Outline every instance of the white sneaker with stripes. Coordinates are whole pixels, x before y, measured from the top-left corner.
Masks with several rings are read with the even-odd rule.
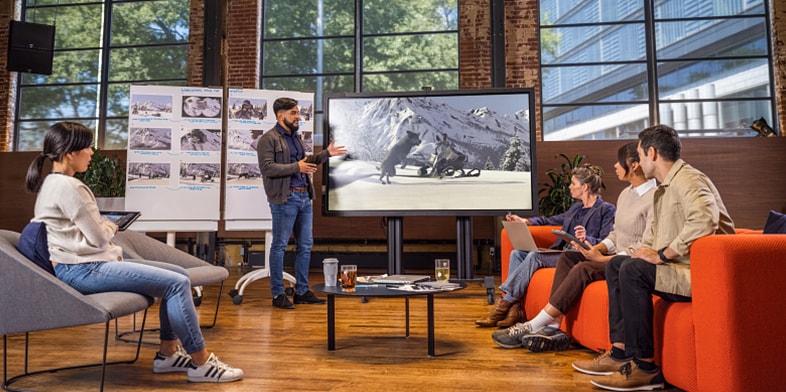
[[[181,346],[178,346],[174,354],[170,356],[164,356],[157,351],[153,364],[153,373],[187,372],[192,361],[190,357]]]
[[[187,377],[189,382],[231,382],[241,380],[245,374],[240,368],[234,368],[231,366],[222,362],[216,357],[214,353],[211,353],[206,363],[201,366],[196,366],[195,364],[191,363],[188,369],[188,375]]]

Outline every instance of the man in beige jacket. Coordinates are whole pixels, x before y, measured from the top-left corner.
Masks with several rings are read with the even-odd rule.
[[[607,263],[606,272],[609,295],[609,321],[612,350],[590,360],[577,361],[572,365],[581,372],[601,376],[591,379],[592,384],[600,388],[621,391],[663,389],[665,382],[660,369],[654,362],[654,348],[652,323],[653,313],[652,293],[669,301],[682,302],[691,301],[691,286],[689,253],[691,244],[697,239],[710,234],[734,234],[734,226],[715,186],[707,176],[680,159],[681,145],[677,132],[668,126],[658,125],[643,130],[639,135],[638,153],[645,176],[657,179],[659,185],[655,192],[653,209],[655,218],[649,232],[644,235],[641,247],[630,256],[616,256]]]

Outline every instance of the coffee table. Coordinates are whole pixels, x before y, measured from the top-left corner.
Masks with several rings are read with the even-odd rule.
[[[429,357],[435,357],[434,314],[434,295],[448,293],[465,288],[466,284],[462,282],[457,282],[460,287],[450,291],[409,291],[393,289],[384,285],[372,285],[366,286],[362,285],[358,286],[354,292],[346,292],[342,290],[340,286],[326,286],[323,284],[319,284],[312,286],[312,290],[327,294],[327,336],[328,350],[335,350],[335,296],[393,298],[405,298],[406,337],[409,337],[409,298],[417,296],[425,296],[427,300],[428,352]]]

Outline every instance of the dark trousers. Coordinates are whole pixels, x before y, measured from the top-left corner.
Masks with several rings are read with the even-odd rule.
[[[691,302],[691,297],[655,291],[656,266],[644,260],[627,256],[615,256],[606,264],[606,277],[609,295],[609,315],[610,337],[612,343],[621,342],[625,344],[626,355],[638,358],[654,358],[653,320],[653,309],[652,294],[657,295],[668,301],[677,302]]]
[[[561,254],[557,262],[549,303],[563,314],[565,314],[579,301],[586,286],[595,281],[605,279],[605,267],[606,263],[587,261],[580,252],[570,251],[566,251]]]

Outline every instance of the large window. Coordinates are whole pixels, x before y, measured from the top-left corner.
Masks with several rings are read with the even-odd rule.
[[[189,27],[189,2],[181,0],[155,0],[151,1],[27,0],[23,10],[23,21],[54,25],[56,30],[53,75],[20,73],[14,141],[16,150],[40,150],[44,132],[52,123],[62,120],[78,121],[96,130],[97,147],[109,149],[125,149],[127,144],[127,122],[129,89],[131,84],[185,85]]]
[[[334,92],[397,91],[412,91],[427,87],[441,90],[458,88],[458,0],[452,0],[308,0],[265,0],[264,5],[261,88],[316,92],[317,111],[321,112],[322,94]]]
[[[749,126],[762,116],[770,125],[775,124],[767,2],[760,0],[540,0],[540,17],[543,127],[544,140],[635,138],[639,130],[656,123],[672,126],[684,136],[748,136],[756,134]]]

